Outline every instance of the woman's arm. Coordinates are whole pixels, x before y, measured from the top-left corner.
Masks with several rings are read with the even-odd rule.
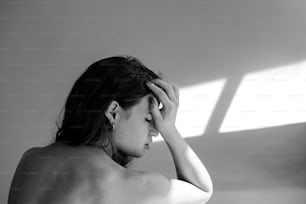
[[[158,105],[156,99],[151,101],[151,112],[154,119],[155,126],[159,130],[167,145],[172,155],[175,164],[177,176],[178,180],[182,181],[187,182],[203,192],[203,198],[206,202],[212,194],[213,190],[213,185],[207,169],[192,149],[186,142],[182,137],[175,127],[175,123],[176,115],[179,103],[179,92],[178,87],[173,84],[160,80],[154,80],[154,84],[148,84],[148,86],[156,96],[163,104],[163,109],[161,110],[158,109]],[[192,186],[187,188],[187,183],[185,187],[195,193],[196,195],[200,192],[197,190],[192,190]],[[180,188],[185,184],[178,181],[173,183],[179,183]]]
[[[213,190],[213,185],[209,174],[206,168],[199,158],[192,149],[187,143],[181,136],[178,131],[171,132],[171,137],[167,135],[167,138],[172,138],[165,141],[169,148],[173,158],[176,170],[177,178],[184,181],[188,182],[196,186],[211,195]]]

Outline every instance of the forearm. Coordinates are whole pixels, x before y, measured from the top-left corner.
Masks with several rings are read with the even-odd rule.
[[[168,133],[164,138],[168,138],[165,141],[172,155],[174,162],[178,179],[186,181],[209,193],[212,193],[213,185],[209,174],[206,168],[199,158],[192,149],[182,137],[178,131],[175,129]]]

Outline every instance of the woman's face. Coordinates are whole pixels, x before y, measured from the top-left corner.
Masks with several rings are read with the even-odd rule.
[[[120,113],[120,117],[116,125],[116,129],[113,133],[113,142],[116,147],[121,151],[130,156],[137,157],[141,157],[145,151],[149,149],[152,142],[152,137],[158,135],[158,131],[155,129],[153,119],[149,107],[149,98],[154,96],[152,94],[148,94],[140,100],[140,102],[127,111],[121,109]]]

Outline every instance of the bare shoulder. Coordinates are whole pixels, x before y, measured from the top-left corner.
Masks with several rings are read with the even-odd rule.
[[[32,155],[31,154],[40,150],[44,148],[42,147],[33,147],[28,149],[23,153],[22,157],[27,157],[28,155]]]
[[[8,204],[31,203],[50,203],[60,203],[64,200],[68,203],[75,203],[77,199],[82,199],[78,196],[80,190],[89,182],[86,175],[82,169],[89,168],[88,163],[84,162],[87,159],[78,155],[71,154],[72,151],[66,148],[62,148],[50,146],[40,148],[31,148],[24,153],[15,171],[11,185],[9,195]]]
[[[108,203],[119,204],[123,203],[144,204],[201,204],[206,202],[211,196],[189,183],[174,179],[169,179],[159,173],[135,171],[123,168],[114,162],[107,156],[103,157],[100,152],[77,149],[64,148],[57,146],[52,147],[36,148],[29,149],[25,152],[15,172],[11,186],[9,197],[8,204],[35,203],[39,198],[41,203],[63,203],[67,204],[74,203]]]
[[[135,186],[139,185],[140,190],[141,194],[147,198],[147,202],[143,203],[151,203],[172,204],[202,204],[208,201],[210,197],[210,195],[193,185],[187,182],[175,179],[169,179],[159,173],[153,172],[143,172],[131,171],[130,174],[130,180],[136,181],[137,185],[133,185]]]
[[[55,163],[57,162],[57,159],[54,153],[50,152],[47,151],[47,147],[34,147],[25,151],[22,156],[17,167],[16,172],[16,173],[25,172],[29,172],[28,176],[31,172],[34,176],[35,172],[40,172],[48,169],[50,171],[56,167]]]
[[[25,151],[22,156],[18,164],[13,177],[10,188],[8,202],[9,204],[14,203],[21,203],[25,201],[30,201],[34,197],[38,195],[40,191],[41,183],[47,175],[46,172],[47,168],[49,172],[55,167],[50,161],[46,161],[43,156],[40,158],[42,148],[36,147],[35,148],[31,148]],[[49,175],[49,179],[53,175]]]

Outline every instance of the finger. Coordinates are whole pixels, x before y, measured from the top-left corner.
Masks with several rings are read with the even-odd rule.
[[[170,83],[163,80],[157,79],[156,79],[152,81],[165,91],[171,101],[177,101],[177,98],[174,90],[171,84]]]
[[[147,82],[148,88],[150,88],[153,93],[159,100],[163,105],[165,107],[169,107],[171,106],[171,102],[164,90],[155,84],[151,82]]]
[[[150,97],[150,111],[153,117],[155,123],[162,120],[163,118],[161,113],[158,107],[158,103],[156,99],[152,97]]]
[[[179,102],[179,86],[175,84],[172,82],[169,83],[171,84],[173,89],[176,96],[177,102]]]

